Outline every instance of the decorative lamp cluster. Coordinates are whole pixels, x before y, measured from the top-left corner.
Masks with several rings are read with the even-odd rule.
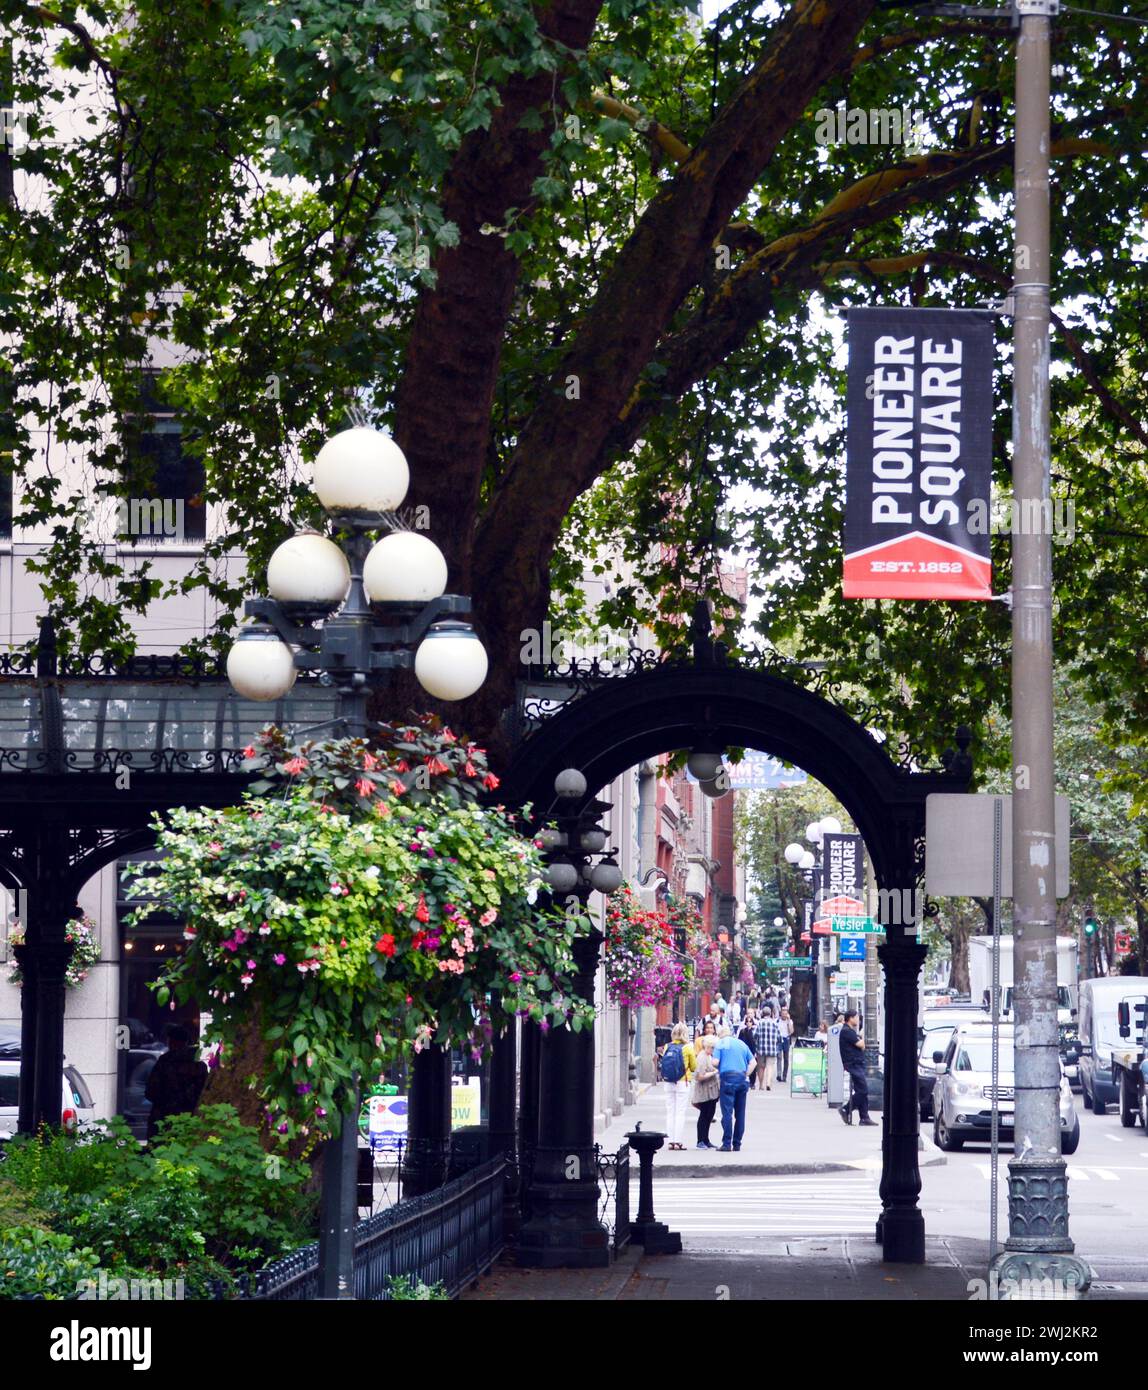
[[[394,525],[389,516],[404,502],[411,474],[404,454],[392,438],[371,428],[356,427],[335,434],[320,450],[313,468],[313,491],[336,525],[351,530],[357,539],[384,525]],[[315,531],[302,531],[282,543],[271,556],[267,569],[268,593],[292,620],[313,623],[333,617],[349,601],[353,605],[359,580],[340,545]],[[444,596],[448,579],[446,558],[430,538],[411,531],[391,531],[371,547],[362,562],[360,594],[372,605],[422,606]],[[466,699],[480,688],[488,672],[487,654],[470,625],[455,618],[432,622],[414,653],[413,667],[419,683],[434,698],[451,701]],[[267,623],[255,622],[243,627],[227,658],[228,679],[240,695],[255,702],[282,699],[295,682],[296,666],[293,648]]]
[[[623,876],[612,851],[594,864],[589,857],[605,851],[608,836],[596,823],[596,814],[608,808],[607,803],[593,802],[581,814],[572,808],[587,794],[586,777],[577,769],[567,768],[557,774],[554,784],[556,796],[570,809],[559,812],[559,829],[545,828],[537,838],[550,858],[546,876],[549,887],[556,894],[588,894],[595,891],[608,895],[621,887]]]

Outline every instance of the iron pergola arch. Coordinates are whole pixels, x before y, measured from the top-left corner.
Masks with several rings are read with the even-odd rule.
[[[536,825],[555,812],[554,777],[565,767],[576,767],[587,779],[587,799],[592,799],[617,776],[648,758],[703,743],[757,749],[800,767],[832,791],[855,821],[870,853],[882,903],[917,906],[923,869],[926,797],[937,792],[967,792],[972,770],[968,732],[962,729],[942,769],[923,771],[893,760],[880,741],[842,707],[780,672],[786,665],[773,659],[766,670],[733,663],[720,643],[711,642],[704,617],[695,621],[693,662],[636,655],[631,664],[609,671],[553,668],[523,686],[535,726],[517,747],[498,794],[510,805],[529,806]],[[569,1174],[572,1154],[583,1173],[593,1174],[592,1094],[594,1036],[553,1034],[533,1041],[540,1055],[523,1057],[523,1075],[538,1092],[521,1099],[521,1122],[538,1130],[525,1135],[524,1148],[532,1148],[531,1216],[522,1229],[521,1258],[535,1264],[592,1263],[596,1181],[586,1180],[580,1203]],[[918,980],[926,953],[911,915],[887,923],[887,939],[878,952],[885,975],[885,1103],[882,1115],[882,1213],[876,1229],[886,1260],[924,1262],[924,1220],[919,1208],[917,1061]],[[600,936],[578,943],[579,991],[593,991]]]

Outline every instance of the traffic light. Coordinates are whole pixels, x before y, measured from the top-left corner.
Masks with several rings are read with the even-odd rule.
[[[1084,923],[1084,931],[1086,936],[1090,937],[1095,935],[1098,929],[1098,924],[1094,918],[1087,918]]]

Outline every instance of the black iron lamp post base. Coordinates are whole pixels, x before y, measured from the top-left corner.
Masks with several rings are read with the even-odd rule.
[[[1008,1168],[1010,1238],[990,1269],[990,1281],[997,1287],[999,1300],[1012,1301],[1039,1299],[1074,1300],[1087,1296],[1091,1282],[1091,1268],[1074,1253],[1074,1244],[1068,1234],[1067,1170],[1063,1158],[1027,1158],[1010,1160]]]
[[[591,1162],[578,1164],[574,1171],[593,1173],[591,1178],[578,1177],[567,1180],[532,1182],[529,1193],[530,1216],[522,1224],[518,1234],[517,1262],[520,1266],[542,1268],[600,1268],[610,1266],[611,1256],[609,1233],[598,1219],[599,1192],[595,1165]],[[535,1158],[536,1169],[547,1166],[553,1171],[553,1159],[564,1165],[569,1157],[566,1153],[550,1156],[539,1148]]]

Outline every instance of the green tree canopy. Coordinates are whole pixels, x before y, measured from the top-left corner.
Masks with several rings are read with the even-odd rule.
[[[487,738],[512,691],[522,628],[536,627],[592,559],[606,574],[616,554],[638,567],[601,613],[614,626],[649,620],[652,594],[664,640],[699,589],[724,604],[715,570],[721,548],[740,543],[753,562],[759,635],[800,645],[880,702],[889,725],[938,737],[1006,702],[1008,617],[1001,604],[848,603],[839,598],[842,473],[840,311],[855,303],[965,305],[1000,299],[1010,280],[1013,44],[1007,23],[934,17],[865,0],[735,0],[707,29],[664,0],[124,0],[55,9],[2,0],[15,99],[26,134],[9,151],[24,193],[0,214],[0,330],[12,344],[0,375],[6,452],[23,490],[18,522],[48,527],[52,543],[37,560],[47,604],[85,651],[130,647],[130,620],[162,587],[146,558],[109,553],[43,447],[50,436],[105,494],[138,493],[117,426],[140,407],[139,368],[158,337],[176,360],[163,385],[204,465],[206,498],[227,504],[227,524],[181,587],[206,586],[229,613],[239,595],[220,576],[225,552],[249,551],[253,581],[293,521],[313,519],[301,468],[355,400],[404,447],[456,590],[473,593],[494,662],[469,722]],[[1053,125],[1055,490],[1076,505],[1074,544],[1056,548],[1059,643],[1121,728],[1148,730],[1141,595],[1145,540],[1142,154],[1148,108],[1141,79],[1148,37],[1138,28],[1068,15],[1057,21]],[[923,145],[818,143],[819,109],[919,110]],[[1002,320],[994,458],[999,486],[1008,488],[1009,330]],[[998,589],[1008,585],[1008,537],[994,538]]]

